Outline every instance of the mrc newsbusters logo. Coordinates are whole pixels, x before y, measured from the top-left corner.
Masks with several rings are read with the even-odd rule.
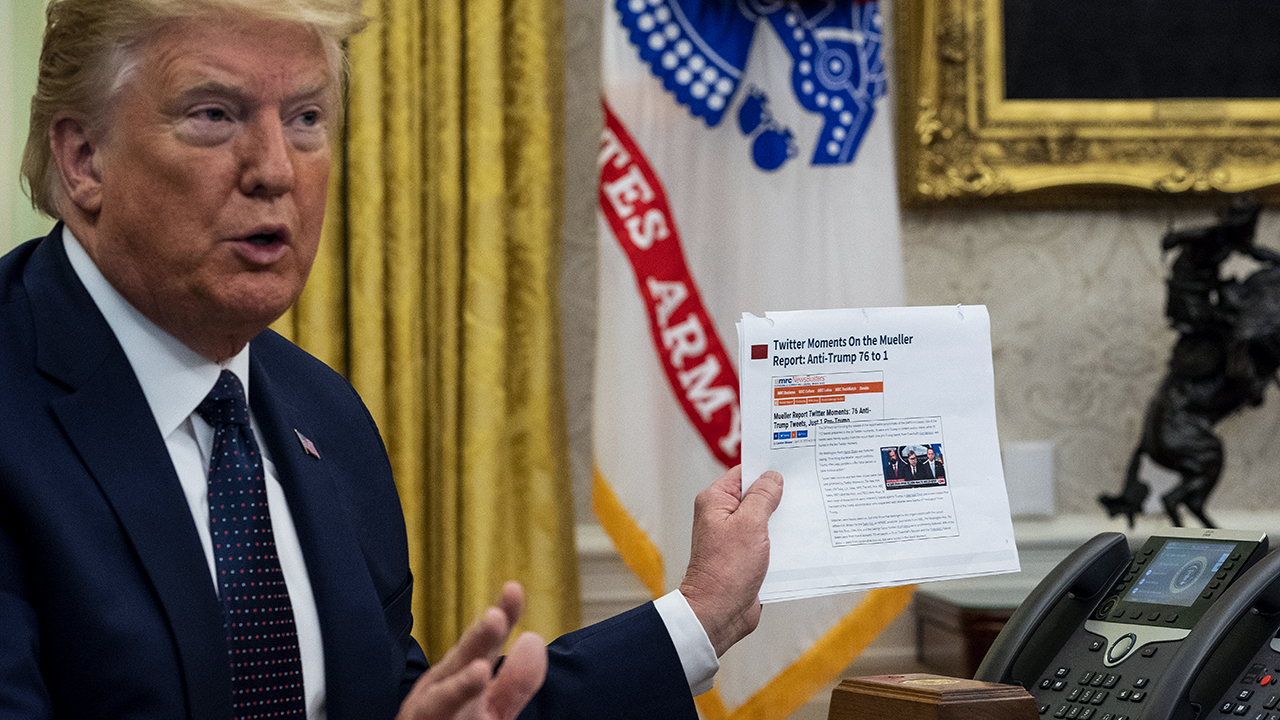
[[[823,384],[826,382],[826,375],[806,375],[804,376],[792,376],[775,378],[775,387],[784,386],[797,386]]]

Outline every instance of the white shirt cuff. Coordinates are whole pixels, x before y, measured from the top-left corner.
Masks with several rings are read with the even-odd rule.
[[[696,696],[712,689],[714,677],[719,668],[719,663],[712,645],[703,627],[687,601],[677,589],[654,601],[654,606],[663,621],[675,647],[692,694]]]

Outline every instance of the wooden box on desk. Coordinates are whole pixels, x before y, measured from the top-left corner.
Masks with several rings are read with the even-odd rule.
[[[844,679],[833,691],[827,720],[1040,720],[1034,698],[1024,689],[1020,687],[926,674],[903,674]]]

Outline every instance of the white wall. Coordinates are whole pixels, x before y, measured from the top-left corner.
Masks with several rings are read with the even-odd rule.
[[[0,254],[28,239],[47,233],[52,223],[32,209],[29,199],[22,191],[19,181],[19,172],[22,150],[25,144],[30,100],[34,92],[37,63],[44,23],[42,2],[35,0],[0,0]]]

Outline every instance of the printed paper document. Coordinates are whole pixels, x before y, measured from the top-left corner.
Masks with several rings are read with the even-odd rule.
[[[745,313],[739,325],[743,476],[750,479],[771,468],[783,474],[784,499],[770,521],[771,559],[760,600],[769,602],[935,580],[1019,571],[1002,470],[995,418],[989,318],[985,306],[957,306],[776,312],[761,318]]]

